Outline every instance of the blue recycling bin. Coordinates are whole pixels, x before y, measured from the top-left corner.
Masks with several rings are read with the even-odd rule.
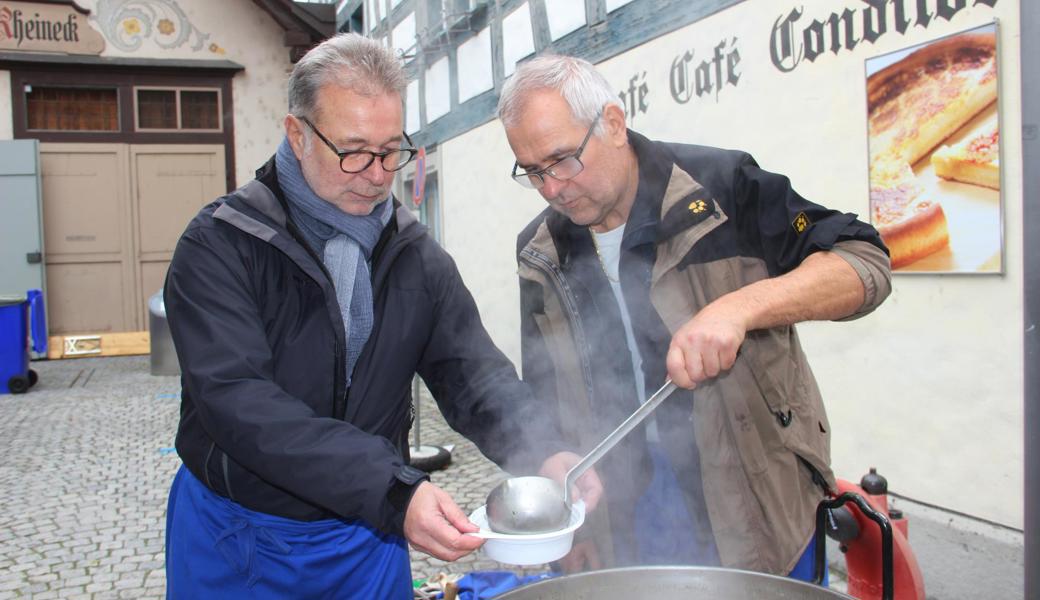
[[[37,382],[36,372],[29,368],[29,339],[31,335],[33,352],[45,353],[47,346],[46,328],[42,292],[38,290],[29,290],[26,294],[8,295],[0,295],[0,394],[13,393],[24,393]]]

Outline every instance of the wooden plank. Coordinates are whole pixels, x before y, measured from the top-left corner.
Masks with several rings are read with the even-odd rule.
[[[47,358],[54,359],[111,356],[142,355],[150,353],[150,336],[148,331],[90,334],[82,334],[58,336],[50,336],[48,340],[48,347]]]

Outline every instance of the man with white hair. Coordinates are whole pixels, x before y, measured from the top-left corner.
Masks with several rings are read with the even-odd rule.
[[[173,483],[168,504],[166,569],[168,598],[349,598],[410,599],[413,591],[407,543],[447,562],[476,550],[483,540],[466,534],[478,530],[449,495],[408,463],[412,374],[420,373],[450,425],[473,441],[490,458],[512,470],[561,472],[580,458],[565,451],[555,427],[541,415],[511,363],[493,344],[451,258],[390,194],[394,174],[416,154],[404,133],[401,94],[406,82],[400,63],[377,42],[350,33],[324,41],[301,59],[290,77],[284,142],[254,180],[201,210],[179,240],[165,282],[165,304],[182,371],[182,407],[176,447],[184,463]],[[594,473],[579,483],[585,500],[593,507],[601,490]]]
[[[658,408],[652,420],[604,457],[598,466],[607,496],[563,564],[567,570],[636,564],[713,564],[811,579],[815,506],[836,483],[829,465],[829,427],[820,395],[793,326],[800,321],[857,319],[875,309],[891,291],[888,253],[875,230],[852,215],[828,209],[798,196],[786,177],[765,171],[745,152],[652,141],[626,128],[626,116],[611,85],[586,61],[572,57],[542,56],[522,64],[503,88],[497,110],[516,160],[511,176],[523,186],[536,189],[550,205],[519,234],[517,245],[521,300],[523,380],[532,385],[545,413],[555,414],[567,440],[588,451],[668,378],[682,388]]]

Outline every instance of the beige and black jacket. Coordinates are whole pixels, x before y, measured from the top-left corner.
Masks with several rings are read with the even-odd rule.
[[[714,300],[745,285],[792,270],[813,251],[833,251],[848,261],[861,277],[866,291],[864,304],[849,319],[872,312],[891,291],[888,253],[875,230],[855,217],[811,203],[794,192],[787,178],[761,169],[747,153],[705,147],[652,142],[631,131],[628,138],[639,159],[640,186],[623,236],[621,266],[622,285],[640,348],[647,391],[656,389],[665,379],[664,357],[672,332]],[[821,396],[793,325],[749,332],[732,369],[688,392],[677,393],[657,410],[656,421],[691,514],[705,516],[723,566],[781,574],[790,572],[813,535],[815,506],[835,481],[830,466],[830,429]],[[517,252],[521,293],[523,373],[545,410],[557,418],[570,442],[587,452],[638,406],[631,364],[616,304],[603,275],[588,231],[548,208],[519,235]],[[651,477],[645,435],[640,429],[613,450],[597,465],[609,499],[588,527],[608,565],[621,545],[633,543],[632,519],[635,501]]]

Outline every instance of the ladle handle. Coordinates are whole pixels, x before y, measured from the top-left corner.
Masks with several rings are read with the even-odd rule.
[[[570,492],[572,484],[579,477],[619,441],[650,415],[660,403],[664,401],[677,387],[669,378],[664,385],[659,389],[580,461],[567,472],[564,482],[564,498],[566,505],[570,505]]]

